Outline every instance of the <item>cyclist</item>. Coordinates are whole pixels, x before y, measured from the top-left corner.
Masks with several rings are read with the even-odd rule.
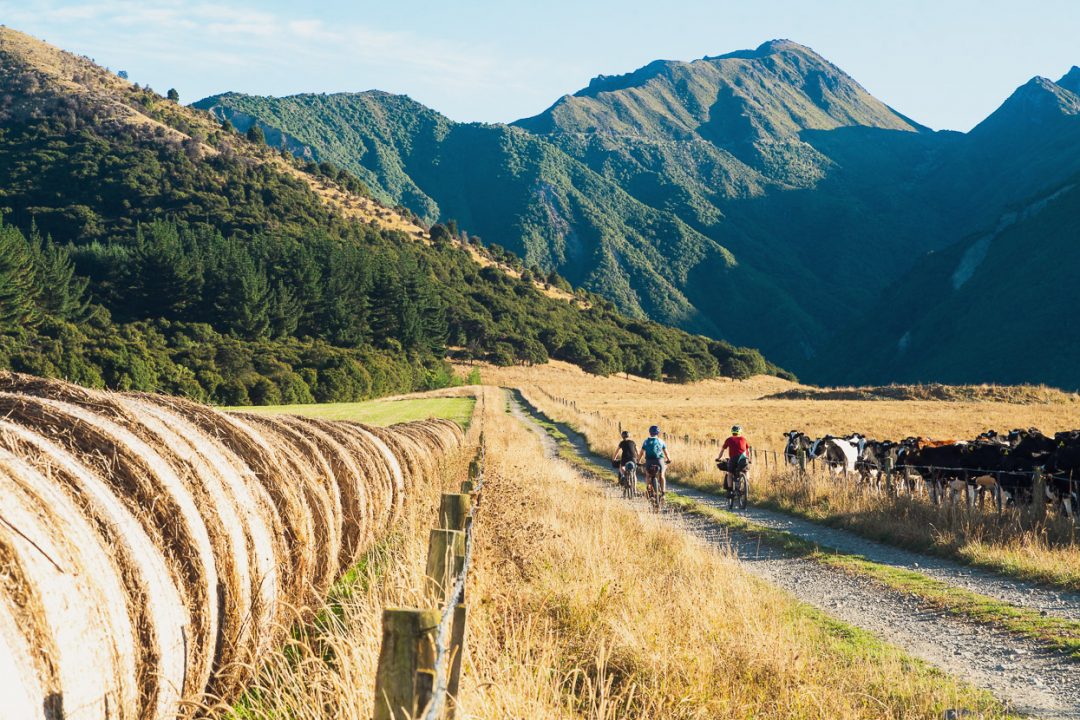
[[[734,475],[737,469],[749,464],[749,444],[742,432],[741,426],[736,425],[731,428],[731,436],[726,439],[715,462],[720,463],[726,451],[729,455],[729,478]]]
[[[639,464],[644,460],[647,476],[655,467],[659,486],[657,490],[662,497],[666,490],[666,464],[671,463],[666,445],[660,437],[660,428],[655,425],[649,428],[649,437],[642,443],[638,458]]]
[[[621,484],[626,484],[628,481],[628,465],[635,462],[639,453],[635,442],[631,439],[628,431],[621,432],[621,441],[613,454],[612,461],[619,470]]]

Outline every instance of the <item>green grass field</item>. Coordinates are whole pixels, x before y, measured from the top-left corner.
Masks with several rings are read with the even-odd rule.
[[[351,420],[379,426],[387,426],[397,423],[434,417],[451,419],[467,428],[476,400],[471,397],[456,398],[423,398],[399,400],[375,400],[366,402],[238,407],[224,408],[228,410],[237,410],[262,414],[293,414],[330,420]]]

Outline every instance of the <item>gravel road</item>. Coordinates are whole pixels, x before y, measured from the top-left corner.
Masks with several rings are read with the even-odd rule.
[[[946,615],[923,605],[916,597],[889,589],[872,580],[847,574],[807,559],[791,558],[760,542],[753,533],[734,532],[701,516],[671,513],[671,520],[702,540],[734,552],[748,570],[846,623],[866,629],[950,674],[990,691],[1016,712],[1040,718],[1080,718],[1080,666],[1034,642]],[[907,568],[1018,605],[1045,610],[1048,614],[1080,618],[1080,602],[1075,594],[1060,593],[935,558],[893,548],[810,522],[755,508],[745,512],[750,519],[847,552],[855,552],[881,563]],[[541,436],[549,455],[557,455],[557,446],[531,416],[546,418],[514,391],[513,413]],[[590,454],[583,437],[565,425],[555,423],[582,456],[592,461],[603,475],[611,472],[609,461]],[[671,489],[704,504],[726,507],[726,502],[715,496],[671,483]],[[613,484],[602,484],[614,501],[623,501]]]

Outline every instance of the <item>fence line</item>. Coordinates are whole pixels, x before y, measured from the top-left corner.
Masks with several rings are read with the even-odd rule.
[[[461,483],[461,493],[443,493],[439,513],[439,527],[431,532],[424,591],[434,599],[436,593],[442,597],[443,609],[385,608],[383,615],[383,635],[376,678],[374,720],[443,720],[453,720],[464,652],[467,615],[465,588],[472,557],[474,520],[482,498],[486,449],[483,420],[485,402],[481,395],[479,446],[469,466],[469,478]]]
[[[458,614],[458,606],[464,602],[466,579],[471,562],[473,543],[473,519],[477,509],[484,482],[484,466],[486,453],[483,435],[481,431],[479,448],[475,462],[477,470],[475,476],[471,478],[476,499],[471,505],[465,523],[465,551],[461,569],[455,580],[452,593],[447,601],[439,624],[435,642],[436,655],[435,666],[435,680],[431,701],[423,716],[424,720],[439,720],[448,699],[450,679],[448,673],[451,663],[461,664],[461,657],[452,658],[451,653],[456,649],[459,654],[463,653],[464,643],[455,648],[451,642],[452,627],[455,618]]]

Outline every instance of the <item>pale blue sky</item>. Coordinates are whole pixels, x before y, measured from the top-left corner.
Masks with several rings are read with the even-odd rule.
[[[996,108],[1015,88],[1036,74],[1056,79],[1080,61],[1080,0],[894,0],[887,4],[865,0],[542,0],[536,3],[507,0],[408,0],[297,2],[225,0],[0,0],[0,21],[98,61],[160,91],[175,86],[185,102],[228,90],[271,95],[375,89],[407,94],[457,120],[507,121],[538,113],[563,94],[576,91],[596,75],[627,72],[657,58],[687,60],[755,46],[768,39],[786,37],[814,48],[896,109],[933,128],[967,130]]]

